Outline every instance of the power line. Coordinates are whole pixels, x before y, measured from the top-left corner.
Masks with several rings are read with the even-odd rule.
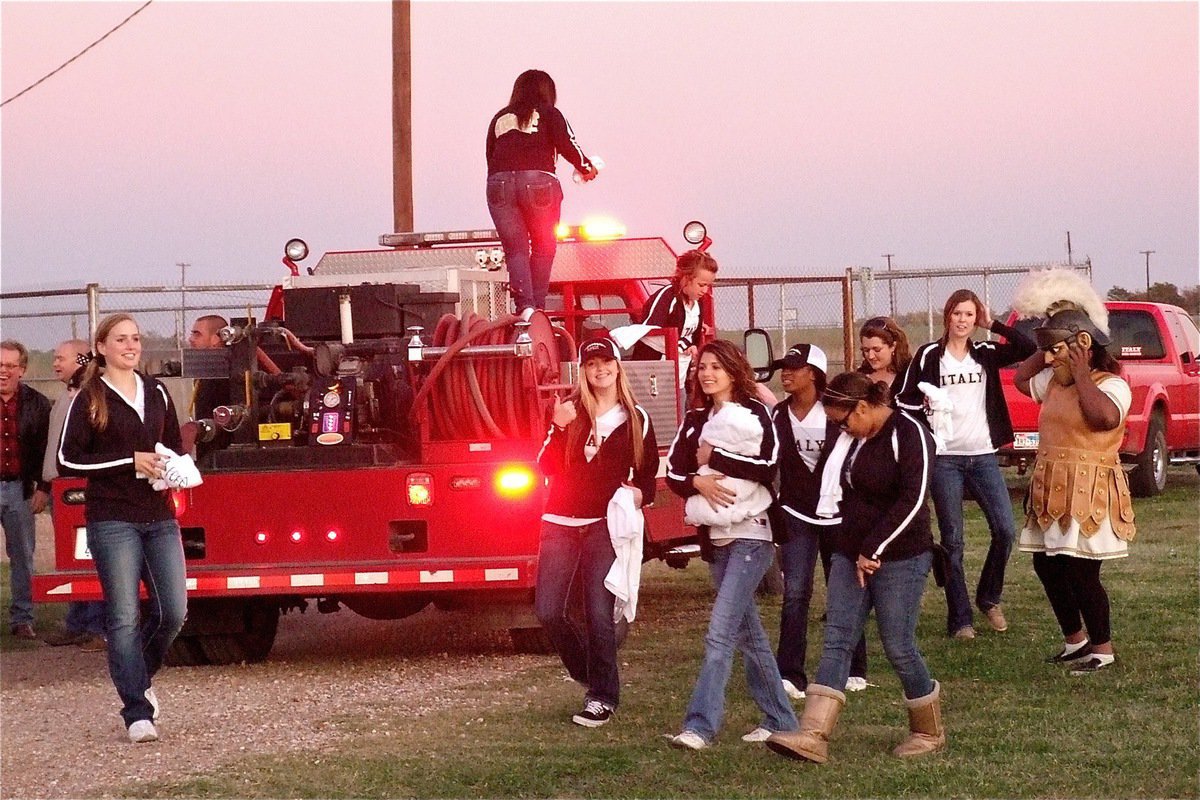
[[[90,44],[77,54],[46,75],[16,94],[0,103],[0,108],[28,92],[62,70],[130,21],[134,17],[150,5],[153,0],[148,0],[146,2],[113,28]]]

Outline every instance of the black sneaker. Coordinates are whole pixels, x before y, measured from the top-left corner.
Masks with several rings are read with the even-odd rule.
[[[1114,663],[1115,659],[1113,656],[1104,654],[1095,654],[1088,659],[1074,665],[1070,672],[1071,676],[1082,676],[1092,674]]]
[[[583,710],[571,718],[574,723],[583,726],[593,728],[599,727],[607,723],[612,717],[614,710],[603,702],[589,698],[586,702]]]
[[[1092,656],[1092,649],[1089,642],[1085,640],[1079,647],[1069,650],[1066,645],[1060,652],[1045,659],[1046,663],[1059,664],[1072,664],[1086,659]]]

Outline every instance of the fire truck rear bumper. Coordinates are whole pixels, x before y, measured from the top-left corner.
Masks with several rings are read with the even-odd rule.
[[[535,559],[525,558],[508,561],[490,560],[486,565],[476,562],[447,564],[428,569],[381,564],[294,568],[279,568],[250,571],[224,570],[189,570],[187,580],[188,595],[194,597],[222,597],[268,595],[296,595],[311,597],[357,593],[490,591],[502,589],[532,589],[535,584]],[[65,602],[103,599],[100,583],[96,573],[80,573],[36,574],[33,579],[33,595],[36,602]]]

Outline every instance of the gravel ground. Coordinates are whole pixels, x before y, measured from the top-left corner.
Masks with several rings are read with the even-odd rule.
[[[319,752],[347,726],[387,734],[388,720],[398,714],[424,715],[465,705],[470,699],[460,688],[476,689],[494,679],[547,661],[545,657],[513,655],[505,632],[493,630],[469,614],[428,611],[398,622],[369,621],[346,610],[321,616],[310,610],[306,615],[290,614],[282,619],[276,644],[269,661],[253,665],[164,669],[154,681],[163,709],[158,743],[130,745],[119,717],[119,703],[107,673],[104,653],[84,653],[75,647],[45,647],[0,653],[0,798],[117,798],[133,782],[175,780],[212,770],[247,753]]]

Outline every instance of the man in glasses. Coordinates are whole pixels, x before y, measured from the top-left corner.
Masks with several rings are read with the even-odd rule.
[[[43,459],[47,443],[51,404],[48,398],[22,382],[28,363],[28,351],[23,344],[14,340],[0,341],[0,520],[11,570],[10,632],[20,639],[37,640],[33,622],[32,581],[36,536],[35,515],[45,509],[49,498],[49,485],[40,479]]]

